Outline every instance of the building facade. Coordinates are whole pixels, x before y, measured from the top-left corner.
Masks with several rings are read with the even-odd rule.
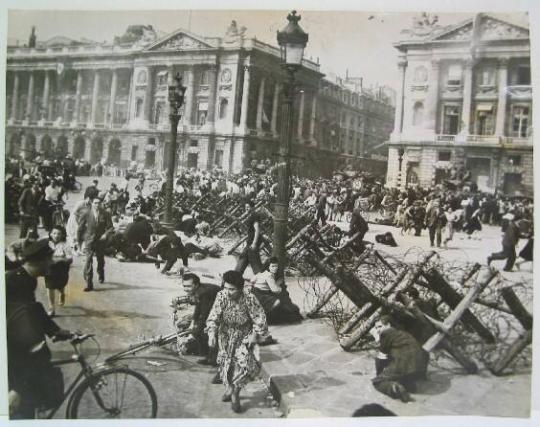
[[[346,165],[354,165],[358,157],[370,157],[373,148],[387,141],[393,129],[394,121],[394,109],[391,98],[386,95],[381,88],[369,89],[362,88],[362,78],[351,78],[347,75],[345,79],[328,77],[323,80],[319,92],[319,98],[322,104],[316,116],[316,139],[321,145],[343,154]]]
[[[470,171],[480,190],[491,192],[498,190],[507,194],[532,193],[533,183],[532,97],[530,70],[530,41],[528,28],[485,14],[479,14],[454,26],[443,28],[436,27],[429,17],[422,21],[417,20],[413,28],[402,32],[409,37],[395,44],[399,53],[400,89],[397,95],[394,130],[389,141],[387,185],[403,188],[410,185],[430,187],[441,182],[448,177],[451,168],[464,167]]]
[[[180,74],[187,89],[178,130],[179,165],[190,168],[209,169],[218,167],[226,172],[239,173],[255,160],[276,160],[281,122],[282,88],[286,78],[281,66],[279,50],[258,40],[244,38],[244,30],[233,21],[222,38],[203,37],[181,29],[159,38],[151,26],[132,26],[111,44],[101,44],[86,40],[79,42],[63,37],[56,37],[44,43],[37,42],[34,32],[27,47],[9,46],[7,57],[7,110],[6,155],[30,155],[36,153],[67,155],[88,160],[92,164],[102,161],[125,169],[133,160],[149,169],[163,170],[170,136],[168,88],[173,76]],[[305,59],[302,67],[296,74],[299,90],[296,99],[294,125],[296,130],[293,146],[295,172],[304,175],[329,174],[363,152],[355,137],[345,132],[343,142],[352,137],[356,144],[352,150],[342,143],[340,129],[330,138],[322,138],[324,128],[318,122],[327,104],[354,107],[340,95],[331,99],[324,91],[325,84],[318,63]],[[339,108],[337,126],[341,126]],[[334,144],[338,137],[340,145]]]

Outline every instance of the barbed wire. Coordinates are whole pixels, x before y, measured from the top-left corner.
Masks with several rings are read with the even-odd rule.
[[[455,348],[474,360],[481,362],[487,367],[492,367],[499,358],[509,350],[512,345],[524,332],[523,326],[510,312],[503,297],[502,289],[510,286],[526,307],[532,299],[532,283],[523,275],[509,277],[498,274],[482,292],[478,300],[468,309],[494,337],[494,343],[488,343],[463,322],[458,322],[451,331],[449,338]],[[410,247],[401,258],[381,252],[384,262],[372,255],[358,265],[353,274],[375,295],[383,296],[383,291],[405,267],[412,269],[420,267],[429,252],[419,247]],[[469,258],[465,251],[460,251],[460,255],[448,260],[437,254],[421,267],[426,272],[433,270],[439,273],[450,286],[460,295],[464,295],[481,280],[489,274],[489,267],[482,266],[467,280],[475,264]],[[327,320],[338,336],[340,330],[358,309],[342,292],[337,291],[317,314]],[[297,280],[304,294],[304,309],[307,310],[322,302],[328,290],[328,281],[316,276],[308,276]],[[437,293],[425,286],[415,286],[423,300],[434,300],[437,305],[437,312],[443,320],[452,312],[452,308]],[[506,370],[510,373],[531,368],[532,350],[530,345],[516,357]],[[431,364],[448,367],[449,356],[441,351],[434,351],[431,356]],[[357,343],[352,349],[365,350],[374,346],[373,341],[369,335]],[[354,259],[339,263],[340,266],[350,270],[354,263]],[[430,285],[424,280],[424,285]]]

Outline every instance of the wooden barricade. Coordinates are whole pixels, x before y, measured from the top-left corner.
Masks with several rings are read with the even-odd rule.
[[[525,308],[511,287],[506,287],[502,289],[502,295],[506,303],[514,316],[524,328],[523,333],[515,340],[504,354],[496,361],[494,365],[489,368],[494,375],[502,375],[504,371],[517,356],[527,347],[532,344],[532,337],[533,317]]]

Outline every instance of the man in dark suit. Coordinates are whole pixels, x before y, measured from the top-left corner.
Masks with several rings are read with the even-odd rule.
[[[442,235],[442,228],[444,227],[446,218],[442,209],[440,205],[439,199],[434,199],[429,207],[426,212],[424,221],[428,228],[429,232],[430,244],[433,248],[436,239],[437,247],[441,247]]]
[[[18,203],[20,218],[21,229],[20,230],[20,238],[25,238],[29,230],[33,230],[37,235],[38,217],[38,206],[42,195],[39,183],[36,181],[25,180],[25,187],[19,198]]]
[[[509,213],[502,217],[503,219],[508,221],[504,229],[504,233],[502,241],[502,251],[497,253],[493,253],[488,257],[487,261],[488,267],[493,260],[506,260],[506,262],[503,270],[508,272],[512,271],[516,258],[516,246],[520,238],[520,230],[516,222],[517,218],[513,213]]]
[[[192,345],[188,347],[188,351],[192,354],[196,354],[205,357],[197,362],[200,364],[207,365],[216,365],[216,361],[217,353],[208,347],[208,337],[205,331],[206,321],[215,301],[217,294],[222,288],[213,284],[201,283],[199,276],[192,273],[185,273],[182,278],[182,282],[185,293],[190,297],[190,302],[195,306],[192,321],[190,325],[190,330],[193,337]]]
[[[386,315],[382,315],[375,325],[372,334],[380,346],[379,353],[375,361],[376,371],[376,376],[371,382],[378,391],[395,399],[400,399],[405,403],[412,400],[408,392],[415,392],[417,380],[425,379],[429,360],[429,356],[412,335],[407,332],[391,327],[390,318]]]
[[[92,182],[92,185],[89,185],[86,189],[85,188],[84,199],[88,198],[92,199],[99,196],[99,189],[97,188],[98,184],[98,180],[94,179]]]
[[[78,228],[77,236],[80,247],[84,241],[85,262],[83,275],[87,285],[84,291],[93,291],[93,257],[95,256],[97,260],[97,270],[99,283],[104,283],[104,268],[105,264],[104,255],[105,244],[107,239],[107,234],[114,230],[110,214],[101,207],[101,199],[97,197],[93,197],[91,208],[81,217]]]
[[[360,233],[360,235],[350,246],[357,254],[361,254],[365,249],[365,244],[363,243],[363,239],[369,228],[368,224],[362,216],[359,209],[355,208],[352,213],[348,235],[352,238],[355,234]]]

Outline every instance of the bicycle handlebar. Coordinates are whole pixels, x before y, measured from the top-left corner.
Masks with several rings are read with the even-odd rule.
[[[68,339],[69,341],[72,345],[76,345],[80,344],[90,338],[91,338],[95,336],[95,334],[83,334],[73,333],[71,337]],[[58,341],[58,339],[53,338],[53,342]]]

